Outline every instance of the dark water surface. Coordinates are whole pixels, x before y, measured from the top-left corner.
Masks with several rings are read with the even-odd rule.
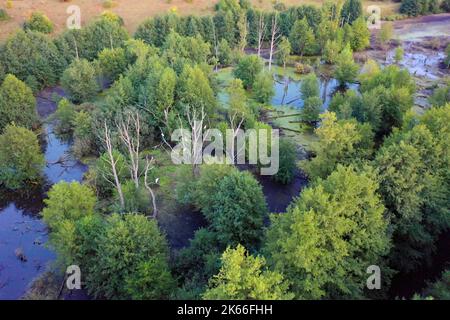
[[[87,167],[74,159],[70,153],[70,142],[63,141],[55,135],[51,124],[45,124],[43,129],[45,136],[43,147],[47,164],[44,170],[44,180],[41,185],[31,186],[24,192],[10,192],[0,189],[0,299],[18,299],[24,294],[32,280],[39,276],[55,258],[55,254],[45,246],[48,239],[48,232],[46,226],[40,218],[40,213],[43,207],[43,200],[50,186],[60,181],[81,181],[84,173],[87,171]],[[44,119],[56,109],[56,104],[50,99],[53,93],[64,95],[61,89],[54,88],[42,91],[37,98],[37,106],[39,115]],[[20,260],[18,255],[25,258]]]

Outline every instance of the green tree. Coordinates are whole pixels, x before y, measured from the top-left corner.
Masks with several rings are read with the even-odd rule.
[[[360,124],[354,120],[337,120],[335,113],[327,112],[320,116],[322,120],[321,126],[316,130],[319,140],[314,149],[316,156],[312,159],[301,163],[302,167],[310,177],[314,178],[318,177],[325,178],[334,171],[338,164],[348,165],[360,159],[364,159],[371,155],[372,151],[372,144],[373,136],[369,126],[365,124]]]
[[[283,65],[283,68],[286,69],[286,65],[290,56],[292,49],[291,43],[290,43],[288,38],[283,36],[281,39],[280,43],[278,45],[278,49],[276,53],[276,58],[279,64]]]
[[[231,65],[232,61],[232,51],[226,39],[222,39],[219,44],[218,49],[218,57],[219,63],[223,66],[227,66]]]
[[[341,85],[345,85],[345,84],[350,82],[354,82],[358,74],[359,68],[358,64],[354,62],[352,50],[348,44],[337,57],[336,60],[336,65],[334,73],[335,78],[338,80]]]
[[[91,99],[96,95],[99,90],[98,82],[96,76],[96,71],[93,65],[88,61],[84,59],[79,60],[74,60],[68,68],[64,72],[61,79],[61,83],[63,87],[68,93],[71,99],[75,102],[83,102],[87,101]]]
[[[260,72],[256,77],[255,81],[253,85],[253,93],[255,100],[261,103],[265,104],[269,104],[272,98],[275,93],[272,75],[266,72]]]
[[[424,293],[426,297],[430,296],[434,298],[434,299],[443,300],[450,300],[450,270],[445,270],[442,274],[441,278],[436,281],[436,282],[429,284]]]
[[[392,38],[393,36],[393,24],[390,22],[384,22],[382,25],[380,30],[378,34],[378,38],[379,42],[383,45],[387,44]]]
[[[38,141],[37,137],[31,130],[13,125],[7,125],[0,136],[0,184],[9,189],[18,189],[24,186],[24,182],[36,182],[41,176],[41,172],[45,163]]]
[[[101,51],[98,56],[98,61],[103,74],[107,77],[112,81],[115,81],[119,76],[121,74],[125,71],[128,64],[125,51],[123,48],[116,48],[112,49],[106,48]]]
[[[262,235],[263,220],[267,214],[267,208],[264,196],[261,187],[251,174],[247,172],[239,172],[235,171],[225,177],[218,183],[217,192],[211,194],[212,200],[211,210],[203,210],[203,211],[211,226],[217,233],[219,241],[226,245],[233,245],[242,244],[252,248],[257,245]]]
[[[398,64],[403,60],[404,55],[404,51],[403,47],[400,46],[395,49],[394,58],[395,63]]]
[[[51,39],[45,35],[39,32],[29,31],[26,32],[21,30],[8,38],[0,52],[0,62],[4,67],[4,72],[12,74],[22,81],[32,79],[33,82],[38,84],[38,89],[56,84],[60,76],[66,65],[57,48]]]
[[[38,123],[36,108],[36,101],[30,88],[26,84],[15,77],[15,76],[8,73],[0,87],[0,133],[8,124],[13,123],[30,129]]]
[[[64,98],[59,101],[56,111],[54,115],[58,122],[56,128],[59,133],[68,133],[72,132],[73,128],[73,123],[76,113],[74,106],[66,99]]]
[[[320,97],[316,96],[314,96],[306,99],[304,102],[303,108],[301,110],[301,120],[306,123],[310,125],[313,125],[319,121],[320,121],[320,114],[322,110],[322,107],[323,103]]]
[[[310,27],[306,18],[301,19],[295,22],[289,35],[289,40],[292,46],[292,50],[295,54],[304,55],[312,55],[317,52],[315,35],[312,28]]]
[[[24,22],[23,29],[28,30],[36,31],[48,34],[53,32],[54,26],[53,24],[47,16],[40,12],[33,12],[31,16],[28,20]]]
[[[315,184],[302,192],[301,196],[290,206],[286,214],[273,216],[271,225],[268,231],[264,250],[268,255],[269,262],[291,282],[291,289],[297,299],[344,298],[362,298],[367,279],[366,268],[371,265],[382,265],[384,256],[388,253],[390,246],[388,231],[388,224],[383,215],[384,207],[380,198],[377,194],[378,184],[372,170],[358,172],[352,167],[339,166],[326,180],[320,180]]]
[[[319,82],[317,77],[315,73],[311,73],[305,77],[304,78],[301,84],[301,88],[300,90],[302,95],[302,99],[305,100],[312,97],[319,97],[320,95],[320,91]]]
[[[63,181],[53,186],[48,193],[48,199],[43,200],[46,206],[42,211],[43,218],[51,230],[50,237],[51,244],[55,249],[59,256],[60,262],[64,263],[74,263],[75,261],[78,248],[75,241],[76,235],[76,223],[84,217],[90,216],[94,215],[94,209],[96,202],[96,198],[94,192],[87,186],[76,182],[68,183]]]
[[[333,64],[336,62],[336,59],[340,52],[342,48],[342,46],[340,42],[335,40],[327,40],[324,47],[322,57],[326,63]]]
[[[450,43],[446,48],[445,52],[447,57],[446,56],[445,62],[447,66],[447,68],[450,68]]]
[[[371,34],[370,31],[367,26],[366,20],[362,17],[360,17],[354,21],[352,27],[352,31],[351,46],[354,51],[359,51],[363,50],[369,46],[370,44],[370,38]]]
[[[212,278],[209,283],[209,287],[203,295],[203,299],[208,300],[288,300],[293,298],[292,294],[288,293],[288,285],[284,280],[283,275],[277,272],[271,271],[266,269],[266,262],[264,258],[259,256],[255,257],[249,255],[243,246],[239,245],[233,250],[229,246],[222,256],[222,266],[219,273]]]
[[[261,60],[258,56],[254,55],[246,55],[241,58],[233,71],[234,76],[242,80],[243,84],[246,89],[252,88],[258,75],[263,69],[263,64]]]
[[[412,271],[430,257],[440,233],[450,225],[450,207],[447,200],[450,195],[448,182],[450,157],[448,151],[448,143],[449,131],[445,129],[437,131],[435,125],[428,127],[429,115],[423,123],[416,123],[412,128],[406,127],[401,131],[397,131],[386,139],[375,160],[375,164],[379,171],[381,191],[393,225],[395,226],[394,239],[395,246],[391,259],[393,265],[397,270]],[[432,118],[437,115],[433,113]],[[445,115],[443,120],[449,116]]]
[[[342,8],[341,13],[341,19],[344,23],[348,23],[351,24],[360,17],[362,16],[362,5],[360,0],[346,0]]]
[[[289,139],[281,139],[279,146],[279,169],[277,173],[273,177],[274,180],[283,184],[288,184],[292,182],[295,176],[296,164],[297,157],[296,156],[296,145]]]
[[[198,66],[191,67],[190,65],[186,65],[184,68],[182,73],[179,78],[181,83],[180,84],[178,94],[182,103],[190,106],[199,111],[203,108],[206,114],[213,116],[216,105],[216,101],[212,87],[207,76],[202,69]]]
[[[172,283],[168,263],[168,248],[166,240],[158,228],[156,221],[139,214],[127,214],[123,215],[113,214],[106,219],[105,229],[97,240],[96,257],[97,263],[93,265],[86,279],[88,290],[94,297],[110,299],[127,299],[132,298],[143,299],[147,298],[160,299],[168,297]]]

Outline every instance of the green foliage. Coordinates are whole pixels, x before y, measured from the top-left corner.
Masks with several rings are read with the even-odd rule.
[[[95,144],[95,137],[93,132],[92,119],[91,114],[85,111],[81,111],[76,113],[72,122],[74,143],[73,148],[74,153],[79,157],[85,156],[91,153]]]
[[[96,179],[95,180],[95,184],[98,194],[103,197],[111,196],[114,188],[112,181],[114,181],[114,177],[111,171],[111,167],[109,155],[106,152],[98,158],[96,162],[94,171]],[[116,168],[118,176],[121,181],[129,177],[128,167],[127,164],[126,159],[118,150],[113,150],[112,154],[115,162],[116,162]]]
[[[175,32],[171,32],[167,37],[162,47],[164,54],[167,58],[172,67],[182,63],[189,62],[195,64],[207,63],[210,55],[210,45],[204,41],[202,37],[198,35],[194,37],[184,37],[179,34]]]
[[[253,248],[257,245],[261,237],[262,233],[263,220],[267,214],[267,208],[261,186],[250,173],[234,171],[220,180],[215,193],[211,193],[212,202],[209,210],[202,210],[210,223],[213,230],[217,232],[218,241],[226,245],[233,245],[242,244],[248,247]]]
[[[26,182],[36,182],[41,176],[41,171],[45,163],[38,141],[37,137],[31,130],[13,125],[7,125],[0,136],[0,184],[9,189],[18,189],[24,186]]]
[[[347,83],[354,82],[358,74],[359,68],[358,64],[354,60],[352,51],[348,43],[347,45],[337,57],[336,60],[336,67],[334,73],[334,77],[338,80],[341,85],[345,85]]]
[[[288,184],[292,182],[295,176],[296,164],[296,145],[289,139],[281,139],[279,146],[279,169],[277,173],[273,177],[274,180],[283,184]]]
[[[15,76],[8,73],[0,87],[0,133],[9,123],[15,123],[16,125],[25,127],[30,129],[36,125],[38,121],[36,110],[36,101],[30,88],[26,84],[15,77]]]
[[[433,94],[429,97],[429,101],[432,106],[436,107],[440,107],[450,102],[450,79],[448,79],[446,84],[444,86],[436,88],[433,92]]]
[[[360,0],[346,0],[342,8],[341,13],[341,18],[344,23],[348,23],[351,24],[356,20],[363,15],[362,5]]]
[[[24,30],[30,30],[40,32],[47,34],[52,33],[54,28],[53,24],[47,16],[40,12],[33,12],[30,18],[26,21],[25,22],[23,26]]]
[[[177,294],[177,296],[199,299],[205,288],[209,279],[220,270],[220,251],[222,247],[218,242],[216,233],[206,229],[199,229],[195,234],[194,238],[190,240],[190,245],[186,248],[180,250],[175,257],[174,268],[174,273],[180,280],[182,287]]]
[[[181,102],[195,109],[199,112],[203,109],[207,115],[213,115],[214,111],[215,111],[216,101],[212,87],[207,76],[202,69],[198,66],[191,67],[190,65],[185,65],[183,71],[179,77],[180,81],[178,94]]]
[[[89,266],[86,282],[88,290],[94,297],[110,299],[127,299],[131,298],[142,299],[148,298],[155,299],[167,298],[171,290],[173,281],[170,274],[168,264],[168,249],[166,240],[159,230],[156,221],[139,214],[128,214],[122,215],[114,214],[106,218],[104,229],[94,242],[98,245],[95,249],[96,263]]]
[[[335,40],[327,40],[327,41],[323,50],[322,57],[326,63],[330,64],[334,64],[342,48],[342,46],[340,42]]]
[[[307,98],[304,102],[303,108],[301,110],[301,117],[302,121],[310,125],[314,125],[316,123],[320,120],[320,114],[322,110],[322,107],[323,103],[320,97],[316,96],[312,96],[314,97]]]
[[[103,74],[109,79],[113,81],[117,79],[125,70],[128,64],[126,57],[125,50],[122,48],[116,48],[112,49],[106,48],[99,53],[98,58],[99,64]]]
[[[84,59],[78,60],[78,59],[73,61],[70,65],[64,72],[61,78],[61,83],[63,87],[69,95],[72,101],[77,102],[83,102],[87,101],[91,99],[96,95],[99,90],[99,86],[96,75],[97,73],[93,65],[88,61]]]
[[[327,112],[320,116],[322,120],[321,127],[315,130],[320,140],[314,148],[316,155],[313,159],[301,163],[302,167],[310,177],[314,178],[318,177],[325,178],[334,171],[338,164],[348,165],[370,156],[372,152],[372,144],[373,136],[369,126],[361,124],[354,120],[341,120],[337,121],[336,114]]]
[[[350,42],[351,48],[355,51],[359,51],[363,50],[368,47],[369,47],[370,43],[370,38],[371,34],[370,31],[367,26],[366,20],[362,17],[360,17],[353,22]]]
[[[45,87],[53,85],[58,81],[60,76],[66,65],[65,61],[61,56],[52,40],[45,35],[39,32],[27,31],[19,31],[8,39],[0,50],[0,65],[4,66],[4,72],[15,75],[20,80],[24,81],[29,77],[33,77],[39,89]]]
[[[382,24],[382,25],[378,35],[378,39],[382,45],[384,45],[390,41],[392,39],[393,35],[393,24],[390,22],[386,22]]]
[[[76,222],[85,217],[94,215],[94,209],[96,202],[96,198],[94,193],[88,186],[82,185],[77,182],[68,183],[63,181],[53,186],[48,193],[48,199],[43,200],[46,206],[43,210],[42,214],[44,220],[48,225],[51,230],[50,239],[51,245],[55,249],[59,256],[60,262],[69,264],[75,261],[78,248],[75,242],[76,232]]]
[[[276,57],[279,64],[284,66],[283,67],[285,68],[292,50],[292,48],[291,43],[290,43],[288,38],[283,36],[278,46],[278,49],[276,53]]]
[[[73,123],[76,113],[74,106],[66,99],[64,98],[59,101],[56,111],[54,115],[58,122],[56,128],[59,133],[68,133],[72,132],[73,128]]]
[[[404,51],[403,47],[400,46],[395,49],[394,60],[396,64],[399,64],[403,59],[404,55]]]
[[[257,75],[254,83],[252,88],[254,97],[257,102],[265,104],[269,104],[272,98],[275,93],[273,83],[273,79],[271,74],[264,72],[262,72]]]
[[[301,19],[295,22],[289,35],[289,40],[291,44],[293,53],[301,55],[312,55],[316,54],[318,50],[314,33],[312,28],[310,27],[306,18]]]
[[[237,172],[233,166],[228,165],[214,164],[209,165],[205,165],[201,166],[200,171],[200,178],[195,182],[195,186],[191,189],[193,189],[193,196],[192,198],[195,205],[198,209],[202,210],[203,213],[207,214],[213,210],[213,206],[215,201],[211,195],[217,193],[219,184],[223,179],[233,173]]]
[[[414,16],[423,15],[431,13],[438,13],[439,9],[439,1],[435,0],[403,0],[400,9],[400,13],[410,16]]]
[[[320,95],[320,91],[319,82],[317,77],[315,73],[311,73],[305,77],[302,81],[300,90],[302,95],[302,99],[305,100],[312,97],[319,97]]]
[[[273,216],[265,244],[265,251],[268,255],[269,262],[291,282],[291,289],[297,299],[341,298],[362,298],[367,276],[366,272],[367,266],[374,264],[378,265],[382,264],[382,257],[388,253],[390,246],[387,221],[383,217],[384,207],[380,198],[377,194],[378,184],[372,170],[358,172],[352,167],[339,167],[325,180],[320,180],[315,184],[302,192],[301,196],[289,207],[287,214]]]
[[[209,287],[203,295],[203,299],[208,300],[287,300],[294,298],[292,294],[288,293],[288,285],[284,280],[283,275],[277,272],[266,270],[266,263],[264,258],[259,256],[255,257],[249,255],[243,246],[239,245],[233,250],[229,246],[222,256],[222,266],[219,273],[212,278],[209,283]]]
[[[263,64],[261,60],[258,56],[254,55],[246,55],[241,58],[233,71],[234,76],[242,80],[243,84],[246,89],[252,88],[259,73],[260,74],[263,68]]]
[[[448,179],[450,158],[448,151],[449,130],[443,126],[443,121],[448,121],[448,116],[437,110],[448,111],[450,106],[436,110],[430,109],[416,125],[406,127],[401,131],[397,131],[386,140],[383,146],[379,151],[375,160],[375,165],[379,169],[381,192],[392,222],[395,227],[394,238],[395,247],[392,256],[392,264],[397,270],[408,271],[413,270],[429,257],[433,251],[434,245],[440,233],[450,225],[450,208],[448,203],[449,193]]]
[[[222,39],[219,44],[218,49],[218,57],[219,63],[223,66],[227,66],[231,65],[232,61],[232,50],[229,45],[226,39]]]
[[[431,284],[429,284],[427,288],[425,290],[425,296],[430,296],[438,300],[450,300],[450,270],[445,270],[442,275],[442,277],[435,282]]]

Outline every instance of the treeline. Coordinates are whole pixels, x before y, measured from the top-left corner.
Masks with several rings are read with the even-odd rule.
[[[443,12],[450,12],[450,0],[402,0],[400,8],[400,13],[410,16],[417,16],[429,14],[435,14]]]

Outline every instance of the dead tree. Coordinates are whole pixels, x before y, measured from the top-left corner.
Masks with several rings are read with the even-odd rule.
[[[118,193],[121,207],[123,210],[125,207],[125,202],[121,184],[118,176],[117,167],[118,159],[115,159],[113,153],[113,149],[110,130],[105,120],[104,125],[104,135],[105,136],[101,137],[104,143],[108,156],[107,162],[111,168],[112,173],[114,181],[111,181],[106,173],[103,173],[103,177],[109,182],[114,185]]]
[[[263,13],[261,11],[260,14],[258,26],[258,46],[257,50],[259,58],[261,55],[261,51],[265,35],[266,29],[266,25]]]
[[[148,179],[148,175],[149,171],[153,169],[153,158],[150,158],[146,157],[146,165],[144,173],[144,183],[145,187],[151,196],[152,200],[153,209],[153,213],[152,217],[156,219],[158,212],[156,201],[156,197],[151,185],[159,183],[157,178],[154,183],[149,183]]]
[[[139,171],[140,149],[140,137],[141,133],[140,116],[138,112],[127,112],[125,119],[123,118],[116,124],[120,138],[126,147],[128,151],[130,160],[130,171],[132,179],[134,182],[137,189],[139,188]]]
[[[271,70],[273,57],[274,55],[276,46],[281,35],[279,31],[278,20],[278,16],[275,12],[272,19],[271,34],[270,50],[269,65],[269,71]]]

